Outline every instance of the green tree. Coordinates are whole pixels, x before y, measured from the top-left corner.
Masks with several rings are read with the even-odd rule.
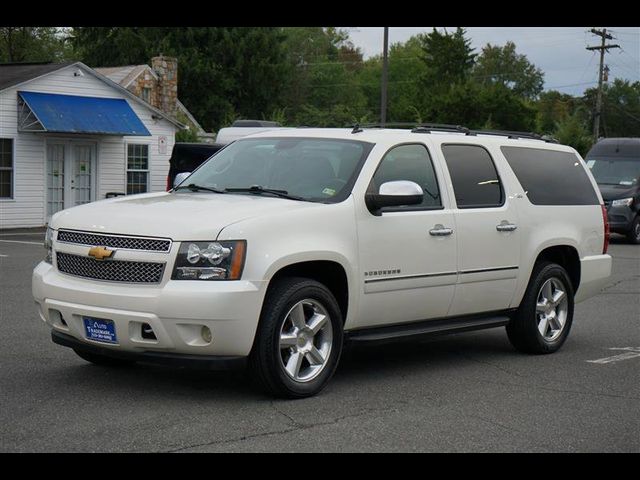
[[[432,32],[418,36],[422,44],[422,58],[426,68],[422,78],[423,87],[432,90],[438,90],[452,84],[461,83],[467,80],[474,64],[476,56],[473,52],[470,39],[466,38],[466,30],[459,26],[454,33],[440,32],[434,28]]]
[[[443,118],[464,118],[463,113],[468,111],[467,107],[453,96],[455,92],[464,95],[468,94],[472,87],[467,84],[475,59],[470,40],[466,38],[466,31],[459,26],[454,33],[440,32],[435,29],[430,33],[419,35],[422,52],[421,58],[424,65],[424,70],[418,82],[417,100],[420,106],[420,110],[427,121],[438,122]],[[461,108],[458,112],[446,112],[444,105],[455,105]]]
[[[463,125],[470,128],[479,129],[485,128],[522,131],[531,131],[535,129],[535,109],[513,93],[509,88],[499,84],[483,86],[473,81],[469,81],[452,85],[448,91],[432,98],[430,110],[429,122]]]
[[[413,36],[405,42],[400,42],[392,44],[389,49],[388,84],[387,98],[388,98],[387,117],[389,122],[420,122],[421,96],[422,87],[419,81],[426,74],[426,66],[422,58],[422,41],[420,36]],[[380,109],[380,94],[382,70],[382,57],[378,55],[367,60],[358,75],[358,81],[367,100],[367,109],[379,115]]]
[[[473,69],[473,77],[483,85],[500,84],[509,88],[517,95],[529,99],[534,99],[542,92],[544,83],[544,75],[541,69],[530,63],[525,55],[516,53],[516,45],[509,41],[503,46],[486,45],[478,57]]]
[[[580,102],[580,100],[570,95],[562,93],[558,91],[552,90],[541,93],[536,103],[537,115],[537,131],[547,134],[554,132],[558,122],[562,122],[575,111]]]
[[[553,135],[560,143],[572,146],[584,157],[592,145],[592,136],[579,112],[577,111],[566,116],[557,123]]]
[[[605,84],[603,88],[603,104],[600,135],[607,137],[638,137],[640,130],[640,81],[632,82],[617,78],[610,84]],[[596,101],[597,89],[593,88],[585,91],[582,102],[586,111],[593,112]],[[589,117],[592,125],[593,120],[592,113]]]
[[[67,60],[72,56],[71,48],[65,40],[65,30],[57,27],[26,27],[0,27],[0,62],[51,62]]]
[[[284,44],[289,66],[289,75],[285,75],[286,85],[281,105],[286,109],[289,121],[294,124],[325,125],[329,122],[334,126],[344,126],[339,123],[348,118],[347,123],[352,123],[352,118],[360,118],[367,115],[367,100],[358,81],[357,72],[363,68],[362,52],[352,44],[346,31],[334,28],[310,27],[284,28],[286,38]],[[327,115],[331,111],[336,117],[331,122]]]

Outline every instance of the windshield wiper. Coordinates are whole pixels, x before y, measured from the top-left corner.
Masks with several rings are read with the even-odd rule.
[[[305,198],[289,194],[288,191],[275,189],[265,188],[259,185],[252,185],[251,187],[231,188],[226,188],[224,192],[244,192],[258,194],[263,194],[265,193],[275,195],[282,198],[293,199],[291,200],[307,201]]]
[[[227,193],[223,190],[221,190],[209,187],[202,186],[198,185],[191,183],[193,184],[185,185],[181,185],[174,188],[173,190],[186,189],[188,189],[194,192],[199,191],[208,191],[216,193]]]

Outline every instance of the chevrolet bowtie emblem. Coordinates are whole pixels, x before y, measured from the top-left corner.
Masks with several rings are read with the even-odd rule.
[[[97,260],[101,261],[105,259],[111,258],[115,252],[114,250],[109,250],[108,248],[101,246],[94,246],[89,250],[88,255],[96,259]]]

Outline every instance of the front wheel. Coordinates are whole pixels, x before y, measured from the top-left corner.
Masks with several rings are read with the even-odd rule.
[[[343,339],[343,324],[341,311],[332,293],[322,284],[313,280],[302,278],[285,278],[277,281],[267,294],[251,357],[252,370],[263,387],[271,394],[291,398],[301,398],[315,395],[325,387],[335,371],[341,354]]]
[[[632,223],[630,231],[627,234],[627,238],[630,243],[635,244],[640,244],[640,215],[637,215],[635,219]]]
[[[549,262],[541,262],[536,265],[521,304],[514,316],[506,328],[509,340],[516,349],[528,353],[541,354],[552,353],[558,350],[566,340],[572,324],[574,305],[574,293],[572,284],[565,269],[560,265]]]

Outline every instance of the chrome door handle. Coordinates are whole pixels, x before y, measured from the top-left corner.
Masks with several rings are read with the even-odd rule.
[[[452,234],[453,233],[453,229],[444,227],[442,224],[436,224],[433,229],[429,230],[430,235],[435,236],[447,236]]]
[[[510,223],[506,221],[502,221],[499,225],[496,226],[496,230],[500,232],[509,232],[514,231],[517,229],[517,225],[513,224]]]

